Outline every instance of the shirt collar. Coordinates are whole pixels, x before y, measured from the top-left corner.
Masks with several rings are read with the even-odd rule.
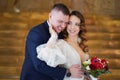
[[[47,21],[49,28],[50,26],[50,24],[48,20]]]

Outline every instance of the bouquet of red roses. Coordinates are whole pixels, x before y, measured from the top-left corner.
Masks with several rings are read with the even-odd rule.
[[[96,78],[101,75],[106,73],[110,73],[108,66],[108,61],[104,60],[106,59],[101,59],[96,57],[92,57],[92,58],[84,62],[83,63],[83,67],[85,72],[88,73],[94,77],[96,77]]]

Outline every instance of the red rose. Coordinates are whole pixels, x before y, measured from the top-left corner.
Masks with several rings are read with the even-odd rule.
[[[89,66],[91,70],[96,70],[97,69],[95,65],[90,64]]]
[[[109,67],[108,69],[108,65],[103,68],[107,71],[108,71]]]
[[[97,63],[96,66],[97,69],[103,69],[104,65],[103,67],[102,63]]]
[[[107,70],[108,70],[108,65],[106,60],[104,59],[102,59],[101,62],[104,66],[104,69]]]
[[[102,59],[101,62],[102,63],[105,65],[107,64],[106,60],[104,59]]]
[[[95,57],[94,56],[91,60],[91,64],[94,65],[95,65],[100,62],[100,59]]]
[[[102,74],[108,73],[109,72],[108,68],[109,70],[108,65],[108,64],[106,60],[105,59],[101,59],[96,57],[92,57],[91,60],[91,64],[88,64],[91,70],[89,70],[88,69],[88,73],[90,71],[91,75],[94,75],[92,76],[97,77]],[[85,65],[85,67],[86,67],[86,66]]]

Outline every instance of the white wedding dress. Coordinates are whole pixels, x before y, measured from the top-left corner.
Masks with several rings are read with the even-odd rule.
[[[48,65],[52,67],[56,67],[57,65],[61,65],[66,68],[68,68],[72,65],[75,64],[79,64],[81,67],[81,59],[78,52],[71,46],[65,41],[62,39],[58,39],[60,40],[57,40],[53,48],[50,48],[46,47],[46,44],[41,45],[36,48],[37,52],[37,57],[41,60],[45,61],[47,64]],[[82,78],[76,78],[66,77],[65,75],[64,80],[84,80],[84,74]],[[85,59],[86,61],[89,57],[89,56],[86,52],[84,60]]]

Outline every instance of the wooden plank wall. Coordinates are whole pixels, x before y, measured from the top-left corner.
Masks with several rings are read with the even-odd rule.
[[[0,80],[19,80],[20,73],[21,71],[21,67],[23,62],[24,56],[24,52],[25,42],[26,36],[28,32],[33,25],[36,25],[40,23],[40,22],[45,20],[46,18],[47,20],[47,15],[43,13],[44,14],[35,13],[33,14],[29,12],[27,13],[22,13],[18,14],[14,13],[10,13],[4,12],[6,13],[0,13],[0,19],[1,17],[0,22]]]
[[[106,58],[109,62],[109,66],[111,73],[111,74],[102,75],[101,78],[101,80],[119,80],[120,78],[120,62],[119,64],[120,58],[120,20],[114,20],[109,17],[105,16],[98,15],[94,16],[90,17],[92,18],[87,18],[87,23],[91,23],[92,24],[87,24],[88,34],[87,32],[88,41],[87,43],[89,48],[89,52],[90,56],[96,56],[102,58]]]
[[[24,57],[24,51],[26,36],[28,32],[33,26],[38,24],[47,19],[48,15],[48,13],[30,12],[24,12],[17,14],[18,13],[13,13],[3,12],[5,13],[0,13],[0,80],[19,80],[19,78]],[[90,16],[85,15],[86,17],[87,28],[88,32],[87,34],[88,38],[88,42],[87,42],[89,49],[90,56],[97,56],[102,58],[106,58],[110,61],[109,62],[110,69],[112,73],[108,75],[101,76],[101,80],[120,80],[120,62],[119,64],[120,58],[120,21],[118,20],[113,20],[109,18],[105,18],[105,16],[96,16],[98,17],[92,16],[88,17]]]

